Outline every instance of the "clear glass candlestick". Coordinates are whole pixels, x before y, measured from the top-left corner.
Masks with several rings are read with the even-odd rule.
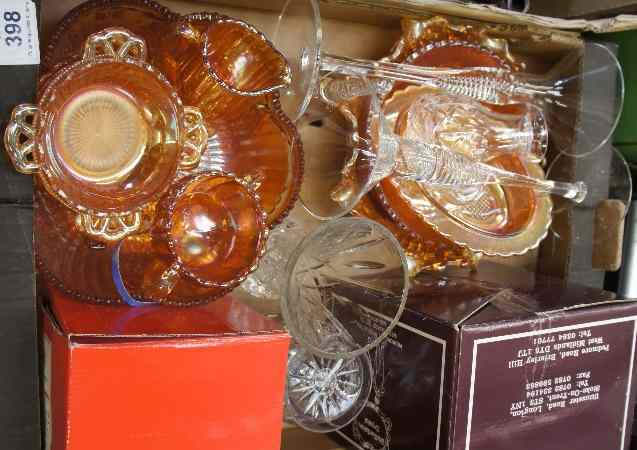
[[[605,46],[597,43],[586,43],[583,52],[583,65],[580,72],[581,55],[574,53],[567,55],[545,74],[539,75],[508,71],[490,67],[448,68],[436,67],[424,67],[400,63],[359,59],[330,54],[322,51],[322,31],[319,7],[317,0],[287,0],[278,19],[273,38],[275,44],[287,58],[291,67],[292,82],[283,90],[282,103],[289,116],[295,121],[301,118],[314,98],[326,93],[321,90],[321,79],[335,74],[381,80],[387,82],[407,82],[492,104],[532,103],[551,113],[550,121],[562,122],[564,116],[575,110],[578,120],[576,129],[577,143],[575,150],[569,145],[570,133],[559,132],[565,136],[556,136],[561,150],[574,154],[584,155],[599,149],[609,138],[617,125],[622,110],[624,94],[624,80],[621,67],[615,55]],[[361,96],[360,85],[343,86],[339,96],[341,100],[347,91]],[[373,82],[368,88],[375,89]],[[599,89],[603,85],[610,89]]]
[[[559,197],[554,199],[554,215],[559,215],[576,210],[596,210],[601,204],[610,202],[618,206],[623,219],[627,214],[631,203],[633,190],[631,170],[629,164],[621,153],[613,147],[607,152],[601,152],[578,158],[565,154],[559,155],[551,161],[547,169],[547,176],[552,178],[557,184],[571,184],[576,177],[585,177],[590,180],[586,197],[583,202],[574,203]]]
[[[505,170],[477,161],[460,153],[454,152],[443,147],[429,144],[425,142],[405,139],[396,140],[392,142],[387,141],[388,145],[393,146],[400,155],[394,168],[396,174],[401,177],[412,179],[433,187],[452,188],[464,188],[492,184],[503,186],[528,188],[539,194],[548,194],[564,198],[576,203],[581,203],[587,195],[587,185],[581,181],[573,182],[566,182],[538,179]]]
[[[382,109],[378,95],[368,95],[365,99],[368,126],[363,130],[351,124],[359,124],[356,120],[349,121],[349,128],[339,128],[337,124],[328,125],[342,134],[341,151],[333,151],[342,155],[340,163],[313,168],[313,160],[326,157],[325,152],[313,159],[311,151],[307,156],[310,176],[322,181],[325,187],[321,188],[318,182],[304,187],[301,192],[301,200],[308,211],[318,219],[327,220],[347,215],[361,199],[385,177],[390,176],[415,180],[428,187],[460,190],[488,185],[528,188],[539,195],[549,194],[566,198],[573,202],[581,202],[586,195],[586,183],[556,182],[532,177],[489,165],[476,157],[488,158],[489,154],[515,153],[523,160],[530,159],[538,163],[546,146],[546,138],[541,111],[534,107],[522,109],[523,113],[518,115],[495,113],[478,104],[452,102],[449,96],[443,96],[436,102],[437,95],[419,94],[407,101],[404,111]],[[389,122],[402,124],[408,131],[409,138],[402,137],[390,127]],[[367,79],[357,79],[357,85],[366,85]],[[317,196],[317,185],[323,194]],[[395,118],[395,114],[403,114],[403,118]],[[461,152],[465,146],[468,154]]]
[[[568,277],[578,283],[602,283],[606,273],[618,270],[626,260],[626,243],[631,244],[634,238],[624,231],[624,221],[631,208],[633,186],[630,166],[620,152],[613,147],[607,151],[597,152],[581,159],[562,154],[555,158],[548,167],[548,175],[556,181],[569,182],[576,177],[585,177],[591,180],[587,197],[583,202],[576,204],[554,197],[553,219],[549,233],[542,248],[543,256],[548,261],[560,261],[552,265],[545,266],[544,270],[560,273],[568,272]],[[572,256],[564,263],[564,253]],[[624,250],[622,251],[622,237],[624,241]]]

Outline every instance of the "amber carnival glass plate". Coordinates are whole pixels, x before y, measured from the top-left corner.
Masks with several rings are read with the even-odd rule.
[[[375,164],[361,152],[351,167],[341,161],[351,161],[349,155],[353,148],[352,131],[365,130],[368,118],[369,102],[366,97],[358,97],[342,107],[334,110],[324,121],[324,126],[314,128],[312,135],[318,156],[320,151],[329,152],[337,163],[333,166],[326,168],[322,166],[324,159],[318,166],[311,162],[312,166],[309,181],[304,185],[304,189],[312,189],[314,195],[332,199],[332,195],[342,186],[347,186],[347,180],[359,177],[362,181],[371,179]],[[402,227],[387,214],[370,192],[355,203],[352,213],[380,223],[392,232],[403,248],[407,257],[410,275],[414,275],[422,270],[442,270],[449,265],[474,267],[478,258],[472,252],[435,231],[432,227],[425,224],[418,234]]]
[[[143,0],[124,1],[98,0],[80,5],[65,17],[51,39],[44,57],[46,68],[60,67],[81,58],[81,40],[96,30],[113,25],[126,26],[148,42],[148,57],[176,88],[190,99],[196,99],[204,110],[204,121],[210,126],[207,145],[196,173],[220,172],[233,174],[253,186],[267,215],[267,223],[270,227],[283,219],[297,199],[303,171],[302,147],[296,128],[280,109],[276,87],[287,80],[287,66],[263,35],[243,22],[215,14],[203,14],[183,18],[154,2]],[[117,244],[96,242],[79,233],[72,212],[44,192],[37,190],[35,218],[37,222],[36,255],[39,270],[66,292],[80,299],[96,302],[122,303],[111,276],[112,255]],[[121,261],[124,266],[137,265],[148,278],[161,274],[160,268],[173,257],[167,244],[155,240],[152,233],[144,233],[128,239]],[[168,297],[159,299],[152,298],[132,285],[129,290],[137,299],[181,306],[207,302],[230,291],[231,287],[204,286],[187,277],[182,277],[176,283]],[[210,61],[208,57],[215,54],[215,42],[234,48],[236,53],[227,52],[227,47],[219,47],[223,53],[232,56],[225,67]],[[250,56],[246,66],[246,76],[234,79],[232,70],[246,55]],[[144,224],[154,221],[156,204],[151,204],[145,213]],[[182,40],[181,31],[198,28],[192,40]],[[274,75],[264,77],[262,67],[272,67]],[[179,172],[175,182],[189,173]],[[182,46],[176,52],[175,37]],[[254,47],[258,50],[254,55],[248,55]],[[231,38],[221,39],[226,32]]]
[[[450,189],[431,189],[418,182],[391,176],[381,181],[373,193],[377,201],[400,227],[419,236],[428,234],[432,228],[449,239],[474,251],[491,255],[507,256],[524,253],[530,249],[536,247],[546,234],[551,220],[551,201],[549,197],[537,195],[525,188],[504,188],[498,185],[484,186],[458,192]],[[451,28],[443,19],[432,19],[425,29],[412,30],[392,59],[398,62],[408,62],[416,65],[460,68],[473,66],[496,67],[512,70],[518,68],[511,61],[504,45],[498,50],[481,45],[483,38],[473,30],[465,28]],[[404,113],[415,99],[427,94],[426,88],[409,87],[400,82],[384,99],[384,108],[393,119],[391,125],[397,133],[405,137],[413,137],[413,131],[404,119]],[[480,156],[483,162],[514,172],[544,179],[543,171],[536,161],[524,160],[514,154],[499,154],[495,151]]]
[[[173,21],[178,19],[179,15],[151,0],[91,0],[77,6],[66,14],[47,41],[43,51],[40,69],[42,74],[48,73],[58,64],[81,57],[83,44],[89,36],[97,31],[114,26],[124,27],[134,34],[145,40],[149,46],[149,61],[154,61],[156,54],[154,43],[167,33]]]
[[[411,277],[424,270],[435,271],[443,270],[448,266],[457,266],[475,268],[479,258],[470,251],[441,235],[430,227],[427,233],[417,236],[405,229],[400,227],[374,200],[369,193],[362,198],[353,210],[353,214],[373,220],[385,226],[396,238],[405,252],[409,266],[409,273]]]

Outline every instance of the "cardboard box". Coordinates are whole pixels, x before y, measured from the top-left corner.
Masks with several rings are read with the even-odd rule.
[[[51,288],[40,305],[41,354],[44,450],[83,450],[142,449],[163,450],[186,449],[279,450],[283,413],[282,408],[289,337],[276,323],[265,318],[230,296],[204,306],[189,308],[148,307],[135,309],[121,306],[92,305],[69,299]]]
[[[625,79],[625,83],[627,87],[625,97],[622,116],[613,137],[613,143],[619,149],[629,162],[633,163],[637,162],[637,131],[634,126],[634,118],[637,113],[637,92],[631,88],[637,84],[637,60],[635,57],[635,50],[637,46],[637,31],[633,30],[619,33],[613,33],[608,37],[618,45],[618,58],[622,66]]]
[[[227,448],[231,449],[252,448],[261,450],[276,447],[279,438],[273,434],[281,415],[267,412],[281,407],[287,339],[281,331],[263,335],[258,327],[246,329],[231,327],[232,337],[221,334],[216,326],[245,308],[230,298],[191,310],[159,309],[148,314],[123,308],[94,306],[69,301],[53,294],[40,310],[43,329],[44,351],[43,368],[45,379],[44,402],[48,427],[46,445],[53,449],[148,448]],[[530,67],[541,68],[544,63],[580,46],[579,32],[583,30],[603,31],[611,28],[608,22],[569,21],[514,13],[478,5],[461,5],[438,0],[330,0],[322,2],[324,51],[354,57],[376,59],[387,55],[400,33],[400,16],[425,18],[444,13],[457,21],[488,23],[493,36],[512,37],[514,54],[536,60]],[[283,1],[261,2],[253,0],[210,0],[206,1],[158,0],[176,12],[215,11],[246,20],[267,32]],[[42,42],[46,43],[59,19],[83,0],[60,0],[42,3]],[[132,380],[130,374],[148,370],[147,383]],[[267,413],[271,428],[253,429]],[[620,21],[612,26],[633,28],[635,21]],[[410,425],[408,421],[395,421],[394,431]],[[47,288],[40,284],[41,293]],[[417,380],[421,373],[412,374]]]
[[[551,0],[533,0],[531,3],[531,12],[536,14],[567,18],[580,17],[594,18],[599,17],[607,17],[623,13],[625,14],[637,12],[637,2],[634,0],[606,0],[602,2],[595,0],[562,0],[558,2]]]
[[[611,293],[564,283],[496,265],[487,265],[479,274],[423,274],[414,281],[405,313],[390,337],[372,353],[375,376],[373,391],[366,407],[351,425],[332,435],[347,447],[362,450],[378,449],[443,450],[495,450],[516,448],[522,450],[620,450],[629,448],[635,396],[634,370],[635,336],[637,329],[637,302],[614,301]],[[369,313],[361,322],[360,332],[365,334],[365,326],[388,320],[381,315]],[[347,295],[349,287],[344,285],[340,294]]]

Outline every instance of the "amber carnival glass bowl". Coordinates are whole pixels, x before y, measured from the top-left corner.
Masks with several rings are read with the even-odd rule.
[[[25,174],[37,173],[45,189],[58,200],[77,213],[82,230],[96,239],[117,240],[138,231],[142,221],[143,208],[160,197],[170,185],[178,170],[189,170],[197,166],[208,137],[200,109],[193,107],[184,107],[177,93],[163,75],[146,62],[146,43],[123,28],[109,28],[93,34],[87,39],[82,59],[59,70],[46,81],[37,105],[20,105],[15,108],[5,134],[5,148],[16,170]]]
[[[267,215],[267,228],[273,227],[285,217],[297,198],[303,171],[303,155],[301,142],[295,126],[284,114],[279,103],[278,87],[287,81],[288,66],[264,35],[247,23],[219,14],[205,13],[182,17],[150,0],[92,0],[76,7],[62,19],[45,48],[42,92],[55,71],[81,59],[86,38],[97,31],[112,26],[125,27],[146,42],[147,61],[164,76],[184,103],[201,109],[208,138],[198,166],[177,171],[172,183],[180,186],[182,178],[192,175],[208,176],[211,172],[230,173],[250,187],[259,199],[259,206]],[[209,302],[232,290],[236,284],[230,270],[228,277],[208,278],[200,272],[197,280],[188,264],[180,265],[180,271],[168,271],[178,261],[167,234],[156,227],[166,203],[149,202],[142,210],[143,227],[119,242],[99,240],[81,230],[75,214],[42,188],[43,184],[38,176],[35,216],[40,231],[36,237],[35,251],[39,271],[65,292],[80,300],[101,303],[125,303],[112,277],[113,254],[118,251],[122,283],[130,296],[137,300],[180,306],[187,306]],[[251,258],[260,246],[250,247],[240,260],[244,270],[237,269],[236,278],[241,279],[258,261]],[[170,289],[157,290],[156,283],[172,274]]]
[[[173,23],[173,28],[157,45],[157,64],[179,91],[185,102],[198,106],[203,113],[210,137],[199,171],[213,170],[232,173],[240,177],[249,177],[254,181],[270,226],[277,224],[286,216],[297,199],[303,175],[303,148],[296,127],[283,112],[280,105],[278,89],[289,82],[290,70],[286,61],[261,32],[245,22],[216,13],[199,13],[185,16]]]
[[[266,224],[267,216],[260,206],[259,198],[249,181],[227,174],[212,172],[183,178],[171,188],[158,204],[158,213],[148,240],[143,235],[127,237],[114,254],[113,270],[114,282],[124,300],[136,297],[129,292],[137,292],[144,298],[156,301],[167,301],[180,279],[188,279],[205,288],[210,288],[217,292],[236,286],[257,268],[257,264],[264,252],[268,233]],[[157,259],[155,255],[162,252],[162,248],[166,257]]]
[[[260,206],[258,197],[249,181],[222,173],[208,173],[181,178],[162,198],[155,220],[148,232],[131,235],[119,242],[96,242],[84,233],[79,233],[72,212],[54,199],[44,190],[36,188],[34,218],[35,226],[41,231],[35,235],[35,253],[39,271],[63,291],[80,300],[101,303],[153,302],[176,306],[189,306],[209,302],[229,292],[254,270],[263,254],[268,232],[265,213]]]
[[[222,171],[257,180],[256,190],[267,213],[269,226],[276,225],[286,216],[297,199],[303,175],[303,147],[295,126],[283,112],[279,100],[278,88],[289,81],[289,65],[263,34],[246,22],[216,13],[199,13],[181,16],[151,0],[92,0],[75,7],[60,22],[45,48],[43,58],[44,72],[49,71],[81,56],[83,42],[89,34],[106,27],[124,26],[145,40],[148,45],[148,59],[171,83],[185,104],[196,106],[202,111],[209,136],[208,144],[197,172]]]

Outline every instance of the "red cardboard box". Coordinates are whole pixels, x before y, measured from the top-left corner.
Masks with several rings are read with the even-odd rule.
[[[260,315],[229,295],[205,306],[189,308],[151,307],[137,308],[85,304],[68,298],[50,289],[48,295],[40,301],[44,450],[167,450],[186,449],[279,450],[282,424],[282,408],[289,337],[278,324]]]

